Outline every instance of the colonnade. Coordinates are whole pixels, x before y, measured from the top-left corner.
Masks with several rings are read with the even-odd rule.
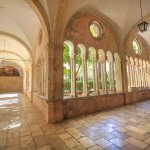
[[[141,89],[150,88],[150,84],[149,79],[150,81],[150,75],[149,71],[150,65],[148,61],[143,60],[131,57],[126,56],[127,73],[128,77],[128,91],[131,91],[135,89]]]
[[[112,55],[111,51],[107,51],[105,54],[105,51],[101,49],[97,50],[93,47],[91,47],[88,49],[82,44],[78,44],[77,47],[80,48],[81,52],[80,56],[81,58],[82,65],[83,71],[82,70],[83,84],[83,91],[82,96],[87,96],[91,93],[90,92],[88,89],[88,68],[87,64],[88,56],[89,55],[92,57],[92,61],[93,83],[93,90],[91,94],[94,95],[112,93],[117,92],[121,92],[122,90],[122,86],[121,67],[121,61],[119,56],[117,53],[113,54]],[[69,48],[70,65],[71,79],[71,97],[76,97],[76,66],[75,62],[76,58],[76,54],[73,43],[69,41],[65,41],[65,44],[67,44]],[[108,66],[109,68],[109,86],[107,89],[106,82],[106,73],[107,75],[106,69]],[[118,86],[120,88],[116,88],[115,84],[116,85],[120,85],[120,87]],[[106,60],[109,64],[107,67],[106,64]],[[101,90],[98,85],[98,84],[101,84]],[[115,76],[119,76],[119,77],[115,79]]]

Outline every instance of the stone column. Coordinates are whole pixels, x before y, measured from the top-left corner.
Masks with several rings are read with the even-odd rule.
[[[81,95],[86,96],[88,96],[88,81],[87,66],[87,53],[85,47],[80,48],[81,50],[81,57],[82,61],[83,75],[83,94]]]
[[[133,84],[132,71],[132,66],[133,65],[129,64],[129,69],[130,79],[131,83],[130,81],[131,85],[130,83],[131,87],[131,91],[132,90]]]
[[[132,87],[135,87],[135,78],[134,73],[135,75],[135,69],[133,63],[131,66],[132,73],[131,71],[132,75]]]
[[[140,89],[142,86],[142,71],[140,65],[139,68],[139,77],[140,85]]]
[[[75,59],[75,55],[71,55],[73,56],[70,56],[71,68],[71,97],[76,97],[76,68]]]
[[[130,67],[130,63],[128,62],[127,61],[128,71],[127,73],[128,77],[128,91],[131,91],[131,81],[132,83],[131,78]]]
[[[103,72],[102,70],[103,74],[103,83],[102,81],[103,92],[106,93],[106,62],[103,62],[102,64],[102,68]]]
[[[98,79],[97,66],[97,60],[96,53],[94,54],[92,54],[93,64],[93,83],[94,89],[94,93],[96,96],[99,92],[98,91]]]
[[[110,80],[111,92],[115,92],[115,88],[114,79],[114,62],[113,60],[110,64]]]
[[[138,74],[137,63],[135,66],[135,78],[136,80],[135,85],[137,89],[138,86]]]

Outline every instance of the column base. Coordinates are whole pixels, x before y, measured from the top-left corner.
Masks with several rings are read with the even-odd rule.
[[[56,101],[54,102],[48,102],[47,105],[48,106],[47,109],[46,119],[48,123],[54,123],[62,121],[64,119],[64,115],[63,102],[61,101]]]
[[[89,93],[83,93],[82,96],[89,96]]]

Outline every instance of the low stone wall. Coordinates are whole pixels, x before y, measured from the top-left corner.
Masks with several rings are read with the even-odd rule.
[[[64,118],[70,118],[84,114],[92,113],[98,111],[100,111],[108,109],[117,107],[122,106],[125,104],[125,95],[124,93],[121,93],[117,94],[102,95],[86,97],[74,98],[64,100]]]
[[[54,102],[52,101],[48,102],[46,98],[39,95],[35,93],[33,93],[33,99],[32,101],[44,115],[47,122],[52,122],[52,123],[61,121],[61,120],[74,117],[81,115],[92,113],[97,111],[101,111],[118,107],[125,105],[130,104],[141,101],[148,100],[150,99],[150,90],[142,90],[140,91],[136,91],[128,93],[119,93],[103,95],[92,96],[86,97],[82,97],[72,98],[66,99],[62,101],[58,101]]]
[[[8,92],[6,93],[11,92],[22,92],[23,90],[23,77],[0,77],[0,93],[1,93]]]
[[[131,104],[137,102],[146,100],[150,99],[150,89],[145,90],[137,91],[136,91],[128,93],[127,96],[126,104]]]
[[[46,120],[48,121],[48,118],[47,120],[48,117],[47,118],[48,115],[48,104],[46,100],[46,98],[41,96],[36,93],[33,93],[33,97],[32,101],[37,108],[44,114]]]

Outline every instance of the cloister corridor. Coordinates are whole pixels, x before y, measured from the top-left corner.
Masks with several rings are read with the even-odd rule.
[[[0,150],[150,150],[150,0],[0,0]]]
[[[47,124],[39,110],[33,104],[29,102],[28,98],[22,93],[12,93],[10,94],[0,94],[0,150],[61,150],[114,150],[137,150],[141,149],[148,150],[150,149],[150,115],[149,117],[150,109],[150,100],[126,106],[121,107],[106,111],[99,112],[85,116],[81,116],[58,123],[54,124]]]

